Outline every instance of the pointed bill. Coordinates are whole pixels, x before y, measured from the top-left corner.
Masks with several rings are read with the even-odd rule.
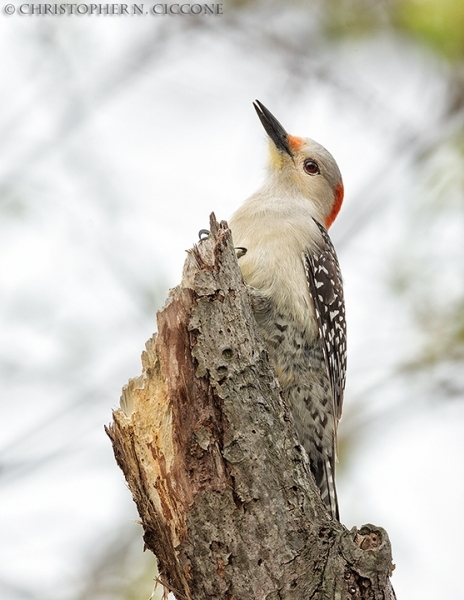
[[[289,136],[283,127],[267,108],[260,102],[257,99],[253,104],[263,126],[265,130],[275,145],[278,150],[285,152],[291,157],[293,156],[289,143]]]

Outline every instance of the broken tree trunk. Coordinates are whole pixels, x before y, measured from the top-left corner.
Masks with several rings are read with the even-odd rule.
[[[349,531],[327,515],[309,468],[308,458],[297,442],[295,430],[257,329],[249,297],[240,272],[227,223],[218,224],[212,214],[210,237],[189,251],[181,285],[171,291],[167,304],[158,315],[158,334],[149,340],[142,356],[143,372],[124,387],[120,410],[114,411],[114,420],[107,430],[112,441],[116,460],[123,471],[140,514],[146,547],[157,555],[160,577],[179,600],[328,599],[394,599],[389,579],[392,568],[390,544],[385,530],[371,525]]]

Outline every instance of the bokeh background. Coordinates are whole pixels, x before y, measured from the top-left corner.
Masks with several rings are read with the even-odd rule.
[[[172,16],[7,16],[0,7],[0,314],[0,509],[0,599],[5,600],[146,600],[152,592],[157,563],[143,548],[136,511],[103,429],[128,379],[141,373],[140,354],[156,327],[155,313],[163,304],[169,288],[179,283],[185,254],[212,211],[225,220],[263,180],[267,139],[251,104],[258,97],[293,134],[314,137],[335,155],[343,174],[346,193],[343,209],[331,232],[344,273],[349,329],[349,364],[338,480],[342,520],[348,527],[373,521],[389,530],[396,564],[393,581],[399,600],[462,598],[461,574],[464,557],[464,77],[464,0],[232,0],[222,2],[223,15]]]

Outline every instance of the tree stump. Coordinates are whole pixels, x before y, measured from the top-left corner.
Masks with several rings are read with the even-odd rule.
[[[219,223],[211,215],[211,235],[188,252],[181,285],[171,291],[165,307],[158,314],[158,333],[148,341],[142,356],[143,373],[124,387],[120,408],[113,413],[113,423],[107,428],[117,461],[123,471],[140,515],[146,547],[156,554],[161,579],[178,600],[199,600],[394,599],[389,577],[392,571],[391,549],[386,531],[371,525],[349,531],[340,523],[330,519],[323,505],[309,467],[308,457],[297,441],[295,429],[257,329],[248,292],[243,281],[227,223]]]

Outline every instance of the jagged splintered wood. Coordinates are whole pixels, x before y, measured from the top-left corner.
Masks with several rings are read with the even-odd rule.
[[[255,323],[250,298],[244,285],[227,225],[211,216],[211,235],[188,252],[181,285],[172,290],[165,307],[158,315],[158,334],[148,341],[142,356],[143,372],[124,388],[120,409],[113,413],[114,422],[107,428],[117,461],[123,471],[140,515],[146,547],[157,555],[161,580],[166,582],[178,600],[328,599],[395,598],[389,580],[392,568],[390,544],[385,530],[369,525],[350,531],[327,516],[309,469],[308,459],[297,442],[295,431]]]

